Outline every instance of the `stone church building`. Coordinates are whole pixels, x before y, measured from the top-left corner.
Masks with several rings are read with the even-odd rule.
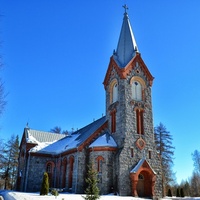
[[[134,196],[145,197],[158,198],[162,196],[162,176],[160,156],[156,150],[154,138],[151,90],[153,82],[153,77],[143,60],[137,46],[127,12],[126,6],[117,47],[110,59],[105,77],[103,82],[106,94],[106,115],[67,136],[65,135],[35,130],[25,127],[20,145],[19,168],[17,188],[20,191],[35,192],[40,190],[43,174],[46,170],[49,176],[50,187],[55,188],[62,188],[73,193],[84,193],[85,187],[85,179],[87,172],[87,166],[90,161],[94,162],[94,166],[98,173],[100,194],[107,194],[115,191],[121,196],[126,196],[130,195]]]

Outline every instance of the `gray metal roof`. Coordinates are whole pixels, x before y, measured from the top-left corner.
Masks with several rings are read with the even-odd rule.
[[[30,129],[28,128],[26,128],[26,136],[27,142],[32,143],[37,143],[37,141],[40,142],[53,142],[61,139],[67,135],[61,134],[60,134],[49,132],[42,131]]]
[[[115,60],[121,68],[123,68],[129,63],[131,59],[135,56],[136,52],[139,52],[138,49],[130,23],[129,18],[127,12],[125,12],[124,15],[123,22],[121,30],[120,35],[116,52],[114,52],[114,56],[113,54]]]

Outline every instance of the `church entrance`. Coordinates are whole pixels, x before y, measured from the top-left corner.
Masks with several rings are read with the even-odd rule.
[[[151,197],[152,195],[152,184],[151,177],[149,173],[145,171],[142,171],[138,176],[137,191],[138,196],[141,197]]]
[[[138,165],[135,165],[137,166],[133,168],[130,174],[131,183],[132,195],[136,197],[145,197],[152,198],[156,195],[154,193],[156,177],[155,173],[149,165],[147,161],[143,159],[139,161]]]
[[[140,173],[138,177],[137,192],[139,197],[144,197],[144,176],[141,174]]]

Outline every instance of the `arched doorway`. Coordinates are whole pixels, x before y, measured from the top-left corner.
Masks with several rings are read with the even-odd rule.
[[[132,195],[136,197],[148,197],[153,198],[155,195],[154,190],[155,186],[156,176],[155,172],[154,172],[148,163],[145,159],[143,159],[138,162],[138,164],[131,170],[130,174],[132,191]]]
[[[152,197],[152,176],[146,171],[141,171],[139,175],[138,176],[137,191],[138,196],[141,197]]]
[[[143,174],[140,173],[138,176],[137,191],[139,197],[144,197],[144,178]]]

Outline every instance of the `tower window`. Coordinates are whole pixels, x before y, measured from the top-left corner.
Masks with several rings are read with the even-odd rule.
[[[113,80],[115,81],[112,81],[110,87],[111,85],[110,90],[110,103],[116,103],[114,102],[118,101],[118,85],[117,80]]]
[[[110,113],[111,117],[111,132],[114,133],[116,132],[116,111],[114,110]]]
[[[137,129],[137,133],[140,134],[144,134],[143,119],[143,115],[144,111],[139,109],[136,109],[136,115]]]
[[[132,98],[137,101],[141,101],[142,99],[142,86],[139,81],[133,81],[132,84]]]

